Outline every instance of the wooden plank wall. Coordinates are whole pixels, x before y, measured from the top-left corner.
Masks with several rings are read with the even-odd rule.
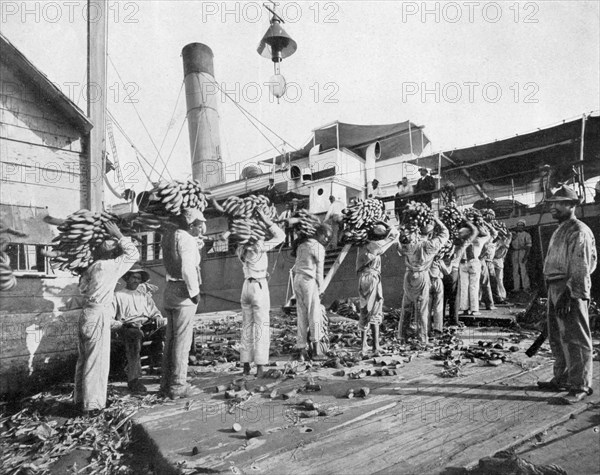
[[[47,206],[50,216],[63,217],[86,206],[88,175],[94,172],[101,181],[100,170],[90,171],[86,164],[86,139],[50,104],[44,100],[42,95],[4,64],[0,62],[0,203],[15,206]],[[65,311],[68,301],[78,295],[77,278],[65,273],[58,272],[50,278],[33,276],[19,277],[17,288],[0,295],[0,397],[37,389],[45,382],[57,379],[72,379],[77,351],[77,337],[76,326],[80,311]]]

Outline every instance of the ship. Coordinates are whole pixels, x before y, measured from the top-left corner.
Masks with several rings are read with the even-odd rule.
[[[219,202],[232,195],[270,194],[279,213],[293,197],[312,213],[323,218],[332,195],[345,202],[368,197],[372,181],[377,178],[390,222],[395,225],[394,197],[397,181],[406,176],[413,185],[422,166],[428,168],[438,183],[432,202],[435,212],[445,207],[448,192],[455,193],[459,205],[491,208],[510,228],[524,218],[534,239],[530,270],[541,275],[541,263],[551,234],[556,225],[546,211],[543,197],[558,181],[572,184],[585,200],[577,214],[600,236],[600,207],[593,189],[600,173],[600,119],[596,111],[554,125],[482,145],[435,153],[423,126],[401,117],[388,124],[354,124],[338,121],[315,127],[310,140],[300,149],[274,155],[269,159],[248,166],[229,182],[222,163],[219,125],[216,98],[201,94],[203,84],[214,82],[213,54],[208,46],[194,43],[183,48],[192,176]],[[2,98],[0,139],[3,179],[0,209],[5,224],[24,231],[28,237],[13,239],[9,250],[17,281],[16,288],[3,294],[0,320],[3,343],[0,354],[0,394],[19,394],[72,371],[76,355],[77,327],[77,277],[53,270],[42,251],[50,246],[57,232],[49,223],[51,214],[63,217],[82,208],[99,210],[103,208],[106,180],[96,179],[108,169],[106,154],[106,115],[106,103],[91,101],[85,114],[69,99],[8,40],[0,34]],[[243,281],[241,266],[228,243],[216,239],[227,227],[227,219],[208,207],[208,236],[215,243],[202,249],[202,288],[198,313],[238,309]],[[338,247],[327,252],[326,270],[331,280],[323,298],[326,305],[357,295],[356,248],[345,253]],[[290,274],[294,261],[289,247],[281,246],[269,252],[269,281],[272,308],[286,307],[292,297]],[[141,243],[142,265],[150,272],[152,284],[160,286],[154,297],[160,307],[166,274],[161,262],[160,233],[147,232],[136,235]],[[401,306],[404,261],[392,248],[382,259],[382,281],[386,307]],[[90,24],[89,83],[100,83],[106,74],[105,52],[105,24]],[[137,210],[133,193],[117,190],[125,198],[111,210],[119,214]],[[593,291],[600,289],[598,272],[593,277]],[[510,286],[510,262],[506,262],[506,286]],[[57,157],[64,168],[54,168]]]

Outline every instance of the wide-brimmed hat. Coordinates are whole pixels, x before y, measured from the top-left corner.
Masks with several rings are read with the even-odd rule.
[[[429,170],[428,169],[424,167],[420,167],[418,170],[420,173],[420,171],[424,171],[429,172]]]
[[[137,265],[134,265],[129,271],[125,273],[122,277],[123,281],[124,279],[126,282],[130,275],[137,274],[141,275],[142,283],[143,283],[147,282],[150,278],[150,277],[149,273]]]
[[[573,189],[563,184],[552,196],[546,199],[546,201],[551,202],[559,202],[561,201],[574,202],[578,204],[581,202],[581,199],[576,193]]]

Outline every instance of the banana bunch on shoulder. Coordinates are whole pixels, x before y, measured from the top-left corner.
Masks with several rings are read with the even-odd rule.
[[[2,222],[0,222],[0,291],[8,291],[12,289],[17,285],[17,281],[10,264],[10,257],[4,252],[6,248],[11,242],[11,239],[7,235],[13,235],[19,237],[27,237],[27,235],[21,231],[15,230],[7,226]]]
[[[8,291],[13,289],[17,284],[17,280],[10,265],[10,259],[4,252],[0,252],[0,291]]]
[[[0,253],[0,291],[8,291],[14,288],[17,284],[17,280],[10,265],[10,259],[8,255],[2,250]],[[6,241],[3,240],[3,246]]]
[[[54,250],[47,253],[55,267],[61,270],[70,271],[75,274],[82,274],[93,262],[93,251],[106,240],[111,238],[103,223],[110,221],[116,222],[120,219],[115,215],[105,212],[92,212],[86,209],[82,209],[71,215],[58,227],[59,235],[53,239]]]
[[[233,196],[226,199],[221,205],[225,213],[229,219],[229,229],[233,241],[239,244],[252,244],[260,240],[267,240],[272,238],[271,234],[267,226],[262,220],[255,217],[255,211],[259,209],[271,220],[277,219],[277,212],[275,208],[267,197],[262,195],[251,195],[244,198]]]
[[[147,193],[144,200],[138,203],[141,212],[158,216],[176,216],[181,214],[182,210],[188,208],[196,208],[203,212],[207,205],[206,195],[203,192],[199,180],[189,180],[186,182],[176,180],[171,182],[164,181],[160,182]]]
[[[319,218],[314,215],[310,213],[305,209],[301,209],[295,213],[294,217],[300,220],[293,227],[295,231],[299,238],[311,238],[315,236],[317,227],[321,224]]]
[[[377,199],[369,199],[365,200],[360,200],[355,204],[343,210],[344,232],[343,240],[356,244],[361,244],[367,241],[369,232],[372,230],[373,226],[379,222],[387,222],[388,218],[383,205],[381,201]]]
[[[401,219],[401,223],[408,232],[418,232],[422,227],[431,223],[433,219],[433,212],[429,206],[420,202],[411,201],[406,205],[402,211]]]

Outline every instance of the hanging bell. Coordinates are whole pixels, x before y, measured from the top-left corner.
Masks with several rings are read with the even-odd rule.
[[[266,58],[270,58],[274,63],[278,63],[295,53],[297,48],[297,44],[285,31],[281,26],[280,20],[274,16],[271,20],[271,25],[263,37],[256,51],[262,56]]]

